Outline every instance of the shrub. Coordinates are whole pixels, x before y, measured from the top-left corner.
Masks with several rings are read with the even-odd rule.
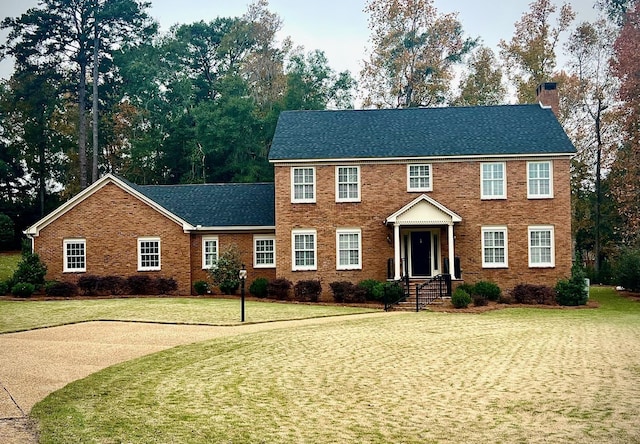
[[[497,301],[501,294],[501,290],[498,285],[492,282],[488,281],[478,281],[473,287],[473,292],[469,294],[473,294],[481,296],[490,301]]]
[[[512,291],[511,295],[516,303],[525,304],[555,305],[556,301],[555,296],[555,290],[550,287],[542,285],[524,284],[518,284]]]
[[[329,284],[333,293],[334,300],[339,303],[361,303],[366,301],[366,290],[359,287],[348,281],[337,281]]]
[[[475,287],[473,284],[467,283],[462,283],[456,287],[456,289],[460,289],[471,295],[475,294]]]
[[[292,282],[284,278],[279,278],[269,281],[267,289],[267,293],[269,297],[280,300],[287,300],[289,297],[289,291],[292,286]]]
[[[463,289],[457,288],[453,293],[451,300],[452,305],[456,308],[467,308],[471,304],[472,300],[471,296]]]
[[[513,304],[514,302],[514,300],[511,294],[506,294],[502,293],[498,300],[498,303],[507,304]]]
[[[127,283],[127,280],[122,277],[118,276],[105,276],[98,279],[97,286],[98,292],[106,294],[116,295],[120,295],[125,294],[129,291]]]
[[[571,306],[586,305],[588,298],[588,291],[585,285],[585,274],[579,267],[575,266],[572,269],[572,274],[569,280],[559,280],[556,285],[556,300],[560,305]]]
[[[405,297],[404,288],[397,282],[386,282],[383,286],[383,300],[389,303],[392,303],[403,300]]]
[[[207,282],[202,280],[199,280],[194,282],[193,286],[195,293],[199,295],[203,295],[208,292],[209,286]]]
[[[303,280],[297,282],[294,287],[294,294],[295,300],[302,302],[318,302],[320,295],[322,291],[322,287],[319,280]]]
[[[33,284],[34,288],[37,289],[43,286],[45,282],[45,277],[47,270],[46,265],[42,262],[37,254],[26,253],[22,257],[12,278],[12,282],[17,283],[28,283]]]
[[[97,276],[91,275],[83,275],[78,279],[77,286],[83,294],[89,296],[98,294],[99,287],[101,278]]]
[[[258,298],[266,298],[267,296],[269,280],[263,277],[259,277],[254,280],[251,285],[249,289],[249,293]]]
[[[223,252],[218,259],[214,262],[213,266],[209,271],[212,281],[220,290],[223,294],[234,294],[240,285],[239,272],[241,268],[241,263],[240,254],[236,245],[232,245],[229,249]]]
[[[385,284],[374,279],[367,279],[359,282],[358,285],[359,288],[365,291],[365,299],[369,301],[383,301],[384,298]]]
[[[484,296],[477,294],[472,295],[472,299],[474,306],[484,306],[488,305],[488,299]]]
[[[150,277],[145,275],[132,275],[126,279],[128,287],[132,295],[149,295],[155,293],[154,283]]]
[[[12,287],[11,292],[14,296],[23,298],[27,298],[31,296],[35,291],[35,285],[31,284],[32,283],[19,282]]]
[[[640,291],[640,249],[629,249],[622,252],[622,253],[616,262],[616,270],[615,275],[617,284],[620,285],[626,289],[633,291]]]
[[[68,282],[50,281],[45,284],[45,291],[46,295],[54,297],[70,297],[76,295],[78,288],[74,283]]]
[[[0,281],[0,296],[2,296],[6,295],[9,291],[9,284],[6,282],[4,282]]]
[[[170,294],[178,290],[178,286],[176,280],[173,278],[157,277],[155,280],[154,286],[157,294],[164,295]]]

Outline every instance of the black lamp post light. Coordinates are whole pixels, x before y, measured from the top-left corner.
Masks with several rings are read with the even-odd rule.
[[[239,277],[241,284],[241,322],[245,322],[245,283],[247,276],[247,271],[244,264],[242,264],[242,267],[239,271]]]

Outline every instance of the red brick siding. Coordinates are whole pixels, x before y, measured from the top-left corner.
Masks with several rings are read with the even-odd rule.
[[[526,160],[510,160],[506,161],[507,179],[507,200],[480,200],[480,161],[432,163],[433,191],[425,193],[462,217],[463,222],[455,225],[456,255],[460,257],[463,277],[470,282],[490,278],[504,288],[510,288],[521,282],[554,285],[556,280],[569,274],[571,265],[569,159],[555,159],[553,163],[554,199],[527,200]],[[327,292],[329,283],[335,280],[349,280],[355,282],[365,278],[385,279],[387,259],[393,257],[393,229],[382,224],[385,219],[421,194],[407,191],[407,164],[361,164],[361,203],[335,203],[335,165],[316,165],[317,194],[315,204],[291,204],[290,166],[275,166],[276,206],[276,234],[278,249],[278,274],[295,282],[302,279],[320,279]],[[504,225],[508,226],[509,269],[482,269],[481,244],[481,227],[487,225]],[[553,225],[555,229],[555,267],[548,269],[530,269],[528,265],[528,227],[532,225]],[[357,271],[336,271],[335,229],[357,227],[362,229],[363,268]],[[291,271],[291,230],[298,228],[317,229],[318,271]],[[440,233],[442,257],[448,256],[446,229],[442,228]]]
[[[189,235],[184,233],[182,227],[153,209],[135,197],[113,184],[107,184],[66,213],[41,230],[40,235],[34,239],[35,250],[46,264],[48,269],[47,279],[76,282],[82,274],[103,276],[112,275],[126,277],[140,273],[153,277],[158,276],[173,278],[178,282],[178,294],[190,294],[191,281]],[[137,272],[137,241],[138,237],[157,237],[161,239],[161,270]],[[86,239],[86,257],[87,269],[86,273],[63,273],[63,239],[80,238]]]

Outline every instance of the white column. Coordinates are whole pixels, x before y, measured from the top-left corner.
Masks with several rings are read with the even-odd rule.
[[[401,246],[400,231],[400,227],[398,224],[394,224],[394,262],[395,274],[394,279],[399,281],[401,273]]]
[[[456,279],[454,266],[455,262],[454,259],[455,255],[454,240],[454,229],[453,231],[454,225],[452,221],[448,227],[448,241],[449,269],[452,279]]]

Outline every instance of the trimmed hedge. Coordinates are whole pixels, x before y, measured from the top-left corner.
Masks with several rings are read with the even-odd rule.
[[[268,287],[269,283],[268,279],[263,277],[259,277],[254,280],[251,285],[249,289],[249,293],[258,298],[266,298],[268,294]]]
[[[49,296],[56,297],[71,297],[76,295],[78,290],[77,286],[74,283],[68,282],[50,281],[45,284],[45,294]]]
[[[519,284],[512,290],[511,295],[516,303],[533,305],[537,304],[544,305],[556,305],[556,293],[554,289],[550,287],[542,285],[524,284]]]
[[[11,292],[14,296],[22,298],[28,298],[32,296],[36,288],[34,284],[22,282],[19,282],[12,287]]]
[[[472,300],[471,296],[463,289],[457,288],[454,292],[451,298],[451,302],[454,308],[467,308],[471,304]]]
[[[303,280],[297,282],[294,287],[294,294],[295,300],[302,302],[318,302],[320,295],[322,291],[322,287],[319,280]]]
[[[289,297],[289,292],[292,286],[292,282],[284,278],[277,278],[269,281],[267,291],[268,296],[275,299],[282,300],[287,300]]]

